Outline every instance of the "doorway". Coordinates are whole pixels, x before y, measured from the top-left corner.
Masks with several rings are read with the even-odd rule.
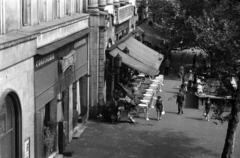
[[[19,101],[17,97],[14,93],[9,93],[4,99],[3,103],[0,107],[0,157],[9,158],[15,158],[20,156],[21,157],[21,137],[21,132],[20,127],[21,127],[19,107],[20,107]]]

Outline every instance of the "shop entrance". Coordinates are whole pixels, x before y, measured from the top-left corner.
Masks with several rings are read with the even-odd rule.
[[[15,113],[18,111],[19,103],[17,98],[13,96],[16,96],[14,95],[8,94],[5,98],[3,103],[4,104],[0,105],[0,157],[9,158],[15,158],[20,156],[18,155],[22,155],[19,153],[20,143],[19,136],[18,136],[20,132],[19,128],[20,126],[18,120],[18,115]]]

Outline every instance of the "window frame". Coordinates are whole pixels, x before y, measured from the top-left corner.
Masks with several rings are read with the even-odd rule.
[[[48,21],[47,20],[47,0],[38,0],[38,13],[37,11],[38,21],[39,23],[44,22]],[[41,13],[42,11],[42,15]]]
[[[65,0],[65,16],[71,16],[72,15],[71,8],[72,8],[71,5],[72,0]]]
[[[29,26],[31,23],[31,19],[30,21],[31,17],[31,0],[22,0],[22,26]]]
[[[53,9],[53,13],[52,11],[53,15],[53,19],[59,19],[60,17],[60,0],[54,0],[52,1],[53,5],[52,3]]]

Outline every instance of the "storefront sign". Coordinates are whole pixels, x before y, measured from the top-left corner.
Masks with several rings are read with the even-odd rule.
[[[128,5],[118,8],[117,14],[117,18],[118,24],[120,24],[125,21],[131,18],[133,13],[133,9],[132,11],[133,6],[131,5]]]
[[[85,44],[87,43],[86,39],[86,38],[79,41],[74,44],[74,49],[78,47],[80,47]]]
[[[67,56],[63,57],[60,61],[61,71],[62,73],[66,71],[67,68],[75,64],[76,58],[75,56],[76,54],[74,50],[72,50]]]
[[[55,58],[54,54],[50,54],[52,55],[49,55],[43,58],[36,61],[35,66],[37,68],[45,65],[54,60]]]
[[[30,138],[29,138],[27,139],[26,139],[24,143],[25,153],[25,158],[30,158]]]

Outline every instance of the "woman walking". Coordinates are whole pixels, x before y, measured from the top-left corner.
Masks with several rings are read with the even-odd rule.
[[[163,102],[160,95],[159,97],[158,95],[157,100],[155,106],[156,106],[157,118],[158,121],[161,120],[162,113],[163,109]]]

